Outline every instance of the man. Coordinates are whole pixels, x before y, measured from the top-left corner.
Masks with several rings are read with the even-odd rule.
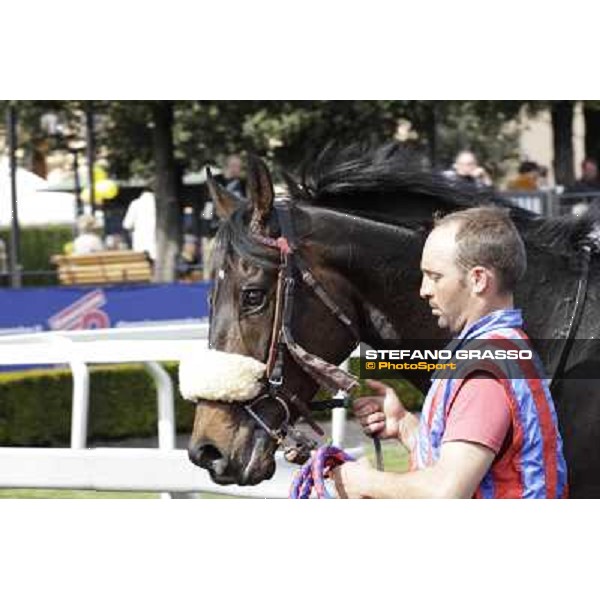
[[[479,166],[477,159],[474,153],[467,150],[463,150],[457,154],[454,164],[452,169],[443,173],[448,179],[477,188],[482,188],[492,186],[492,180],[483,168]]]
[[[592,207],[597,211],[600,207],[600,180],[598,170],[598,165],[595,159],[588,157],[583,160],[581,164],[581,177],[572,185],[567,187],[567,194],[573,194],[573,196],[567,196],[562,198],[561,202],[563,207],[568,206],[572,215],[579,217]]]
[[[519,166],[517,176],[509,182],[508,189],[512,191],[523,192],[534,192],[540,189],[540,168],[538,164],[532,161],[523,161]]]
[[[579,193],[584,193],[588,192],[595,193],[600,193],[600,180],[598,176],[598,165],[595,159],[587,157],[582,163],[581,166],[582,174],[580,179],[575,182],[569,189],[568,192]]]
[[[78,236],[73,240],[73,255],[80,255],[89,254],[95,252],[102,252],[105,248],[102,239],[98,234],[98,224],[94,216],[85,214],[80,216],[77,221]]]
[[[156,234],[156,202],[152,186],[147,186],[141,195],[130,203],[122,223],[123,228],[131,233],[132,241],[132,249],[137,252],[146,252],[153,262],[156,260],[157,249]]]
[[[226,161],[223,173],[226,189],[234,194],[240,199],[244,199],[245,193],[242,178],[243,165],[240,156],[234,154],[229,156]]]
[[[434,378],[419,419],[405,409],[391,388],[375,381],[369,382],[376,395],[361,398],[354,402],[355,412],[365,432],[383,439],[397,439],[410,450],[414,470],[404,474],[379,472],[362,463],[347,463],[334,470],[332,475],[340,497],[407,498],[441,497],[448,498],[486,497],[490,498],[561,497],[566,496],[566,469],[552,400],[543,373],[536,372],[518,380],[499,377],[494,369],[480,365],[464,378]],[[527,268],[524,245],[514,225],[504,211],[494,208],[475,208],[450,214],[436,223],[424,246],[421,263],[423,277],[420,294],[428,302],[440,328],[447,329],[459,338],[453,344],[465,344],[471,340],[494,339],[511,340],[528,345],[528,339],[522,331],[521,311],[513,308],[513,290]]]

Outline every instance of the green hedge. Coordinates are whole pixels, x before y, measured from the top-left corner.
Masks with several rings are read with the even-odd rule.
[[[0,374],[0,445],[33,446],[64,446],[69,444],[71,411],[72,377],[68,370],[57,369]],[[157,428],[156,392],[152,379],[141,366],[95,367],[91,369],[90,386],[90,416],[88,426],[88,437],[91,441],[101,439],[112,440],[156,435]],[[413,386],[402,380],[383,380],[395,388],[409,410],[419,410],[423,397]],[[176,399],[176,424],[178,433],[190,433],[193,423],[194,408],[191,403],[183,401],[177,392]],[[177,389],[176,365],[168,364],[167,368]],[[371,393],[366,385],[362,384],[354,396]],[[316,418],[328,418],[328,410],[316,413]],[[354,360],[353,369],[357,366]]]
[[[72,380],[69,370],[52,370],[48,371],[34,371],[0,375],[0,445],[12,445],[61,446],[68,445],[70,434]],[[152,379],[141,366],[93,367],[90,378],[90,414],[88,426],[88,439],[121,439],[129,437],[155,436],[157,432],[156,392]],[[193,405],[177,397],[176,406],[177,430],[182,433],[191,431],[194,411]],[[175,366],[167,366],[168,370],[175,381]]]
[[[67,225],[48,225],[37,227],[22,227],[20,231],[20,238],[21,264],[24,271],[55,271],[50,262],[50,257],[54,254],[62,254],[65,243],[73,240],[73,228]],[[30,275],[24,273],[24,286],[35,286],[56,285],[56,278],[52,275]],[[0,236],[5,242],[8,250],[10,234],[8,229],[2,228],[0,232]]]

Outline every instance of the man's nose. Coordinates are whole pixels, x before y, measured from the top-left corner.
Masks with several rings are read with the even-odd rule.
[[[431,293],[428,285],[425,278],[423,278],[420,288],[420,297],[424,299],[428,298],[427,297],[431,296]]]

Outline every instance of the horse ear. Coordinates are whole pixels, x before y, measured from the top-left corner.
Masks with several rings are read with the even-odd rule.
[[[240,204],[240,199],[232,193],[219,184],[214,178],[209,167],[206,167],[207,179],[207,183],[210,196],[213,201],[215,207],[215,211],[218,217],[223,220],[228,219]]]
[[[248,160],[248,189],[249,197],[252,208],[252,216],[250,224],[251,230],[258,232],[263,230],[273,207],[274,193],[271,177],[267,166],[261,159],[253,155],[249,155]]]

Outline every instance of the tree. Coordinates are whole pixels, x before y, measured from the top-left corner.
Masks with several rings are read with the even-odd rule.
[[[157,101],[151,105],[153,126],[153,152],[155,171],[155,180],[157,255],[155,267],[155,280],[162,282],[174,281],[175,276],[175,263],[180,244],[181,230],[180,222],[181,214],[178,198],[178,190],[180,186],[175,162],[173,140],[173,103],[169,101]]]
[[[574,178],[573,125],[573,118],[575,101],[569,100],[563,101],[551,101],[550,105],[553,134],[553,146],[554,156],[553,163],[556,181],[560,184],[565,185],[573,184]]]
[[[600,162],[600,101],[584,101],[585,137],[585,153],[586,157],[590,157]]]
[[[458,150],[466,146],[476,152],[482,162],[497,175],[505,169],[507,161],[517,158],[516,130],[504,126],[516,117],[524,104],[535,110],[550,103],[535,103],[524,101],[411,101],[407,100],[351,101],[284,101],[100,101],[93,104],[98,117],[97,146],[109,163],[111,174],[119,179],[137,177],[154,180],[156,185],[159,257],[157,272],[160,280],[170,280],[181,233],[178,217],[177,192],[181,177],[178,165],[189,171],[200,170],[206,163],[221,164],[228,154],[251,151],[287,168],[292,169],[333,141],[344,144],[360,141],[382,142],[398,136],[400,123],[410,145],[426,153],[430,166],[448,167]],[[33,139],[39,129],[39,116],[49,107],[62,112],[74,125],[74,132],[80,125],[84,103],[79,101],[43,102],[22,103],[23,125]]]

